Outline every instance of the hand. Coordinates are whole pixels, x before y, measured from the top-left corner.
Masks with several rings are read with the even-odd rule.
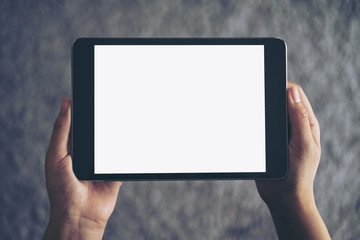
[[[321,154],[320,137],[320,131],[318,122],[310,104],[304,92],[300,86],[292,82],[288,82],[288,87],[287,91],[288,95],[289,133],[289,168],[287,177],[281,180],[257,180],[256,183],[261,198],[267,203],[279,201],[285,202],[301,196],[302,198],[306,197],[311,198],[313,197],[313,183],[319,163]]]
[[[287,90],[288,100],[289,130],[289,167],[288,174],[284,179],[278,180],[257,180],[256,183],[259,194],[268,206],[274,222],[278,235],[279,239],[331,239],[328,231],[316,207],[313,189],[313,184],[317,169],[319,164],[321,151],[320,142],[320,131],[318,122],[314,114],[310,104],[304,92],[300,86],[289,81]]]
[[[44,239],[101,239],[108,220],[114,210],[121,182],[103,182],[79,181],[76,177],[72,169],[72,159],[69,153],[69,148],[70,144],[69,139],[71,120],[71,101],[63,98],[62,102],[60,112],[55,122],[53,131],[45,162],[46,181],[50,202],[50,219]]]

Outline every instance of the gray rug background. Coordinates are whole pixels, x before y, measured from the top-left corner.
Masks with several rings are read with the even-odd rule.
[[[279,36],[288,43],[288,67],[290,80],[301,84],[308,95],[320,122],[322,133],[322,157],[315,184],[315,193],[318,207],[334,239],[360,239],[360,145],[360,83],[359,78],[360,56],[359,52],[360,38],[360,5],[358,1],[268,1],[104,1],[4,1],[0,2],[0,130],[0,239],[40,239],[44,233],[49,215],[49,207],[44,176],[44,160],[53,124],[62,97],[70,97],[71,43],[78,37],[256,37]],[[104,239],[191,239],[276,239],[276,233],[268,210],[259,198],[253,181],[181,181],[177,182],[146,182],[126,183],[122,186],[117,205],[106,230]]]

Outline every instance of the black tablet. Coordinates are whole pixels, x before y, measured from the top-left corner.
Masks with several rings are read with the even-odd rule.
[[[275,38],[80,38],[73,43],[72,54],[72,145],[73,169],[79,180],[176,180],[199,179],[242,179],[281,178],[286,175],[288,167],[287,146],[286,45],[283,40]]]

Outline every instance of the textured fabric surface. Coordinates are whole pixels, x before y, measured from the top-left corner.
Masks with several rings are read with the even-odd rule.
[[[244,1],[40,1],[12,1],[1,0],[0,5],[0,70],[0,151],[0,239],[40,239],[44,233],[49,215],[49,207],[44,176],[44,160],[53,124],[62,97],[71,97],[71,43],[78,37],[260,37],[277,36],[282,38],[288,43],[288,59],[289,79],[302,85],[307,93],[320,122],[322,133],[322,157],[315,183],[315,193],[318,207],[334,239],[360,239],[360,146],[360,84],[359,77],[360,56],[359,52],[360,36],[360,5],[358,1],[262,1],[258,0]],[[135,182],[123,184],[115,210],[108,224],[104,239],[199,239],[276,239],[276,233],[269,212],[259,197],[253,181],[179,181],[175,182]]]

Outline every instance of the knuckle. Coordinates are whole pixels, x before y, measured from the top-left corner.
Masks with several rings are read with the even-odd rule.
[[[308,112],[305,110],[307,109],[301,108],[298,113],[300,117],[300,118],[304,119],[308,119]]]

